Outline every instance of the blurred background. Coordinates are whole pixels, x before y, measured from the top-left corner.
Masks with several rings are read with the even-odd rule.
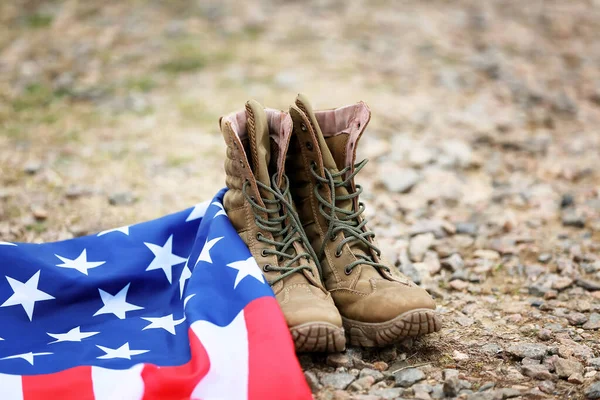
[[[457,349],[495,368],[463,340],[450,341],[468,332],[477,344],[498,336],[518,338],[532,337],[548,323],[559,323],[568,339],[578,338],[598,358],[599,295],[600,183],[598,169],[600,142],[600,0],[590,0],[322,1],[28,1],[6,0],[0,2],[0,240],[37,242],[64,239],[170,214],[211,198],[224,184],[223,164],[225,146],[217,125],[220,116],[241,109],[250,97],[271,108],[287,109],[299,92],[306,94],[317,108],[333,108],[363,100],[371,107],[372,120],[359,145],[359,158],[371,159],[357,181],[365,187],[364,201],[385,254],[437,297],[448,320],[447,345],[431,343],[433,357],[444,365],[468,362],[453,353]],[[562,302],[542,312],[537,308],[550,291],[549,301]],[[581,392],[561,380],[557,390]],[[583,318],[568,320],[569,312],[583,314]]]

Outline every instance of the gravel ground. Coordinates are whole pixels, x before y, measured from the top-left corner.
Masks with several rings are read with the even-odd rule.
[[[270,107],[287,109],[299,91],[307,94],[317,108],[330,108],[365,100],[372,110],[371,124],[360,144],[359,156],[371,159],[357,180],[365,187],[364,202],[384,253],[436,297],[445,327],[438,333],[378,350],[351,348],[341,354],[299,356],[316,399],[600,399],[600,141],[600,1],[392,1],[248,2],[220,1],[172,2],[112,1],[98,2],[0,1],[0,240],[40,242],[64,239],[165,215],[211,197],[224,185],[223,160],[225,146],[218,130],[218,118],[253,98]]]

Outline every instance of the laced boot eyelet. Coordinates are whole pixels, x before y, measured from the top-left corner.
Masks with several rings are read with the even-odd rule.
[[[347,266],[344,270],[344,271],[346,275],[350,275],[352,273],[352,269],[349,269]]]
[[[306,142],[306,148],[310,151],[314,150],[313,149],[313,146],[311,142]]]
[[[312,162],[311,160],[310,166],[311,164],[311,168],[315,169],[317,168],[317,164],[314,160]]]
[[[260,241],[263,236],[264,238],[264,235],[260,232],[259,231],[256,235],[256,239]]]
[[[337,251],[336,250],[335,255],[337,258],[341,257],[342,253],[342,251]]]
[[[239,159],[239,162],[241,166],[241,168],[245,168],[245,165],[242,159]]]
[[[269,264],[265,264],[263,267],[263,271],[266,272],[272,271],[271,270],[271,265]]]
[[[263,257],[267,257],[269,255],[266,253],[266,249],[263,249],[261,252],[261,256]]]
[[[337,234],[333,235],[330,235],[330,241],[334,242],[335,241],[337,240]]]
[[[301,129],[304,133],[305,132],[307,131],[307,127],[305,123],[302,123],[301,125]]]

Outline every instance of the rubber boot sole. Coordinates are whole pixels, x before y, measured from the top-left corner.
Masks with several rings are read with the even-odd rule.
[[[357,321],[342,317],[344,327],[349,344],[354,346],[371,347],[382,347],[402,340],[405,338],[423,335],[439,331],[442,327],[441,320],[434,310],[428,309],[417,309],[402,314],[392,320],[380,323],[369,323]]]
[[[323,322],[310,322],[290,328],[295,347],[297,352],[340,352],[345,350],[346,340],[343,328],[338,327],[332,324]]]

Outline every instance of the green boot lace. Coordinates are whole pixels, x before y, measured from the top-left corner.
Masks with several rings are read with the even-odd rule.
[[[277,255],[280,262],[287,260],[284,265],[276,266],[267,264],[262,267],[265,272],[272,271],[282,272],[279,276],[268,283],[272,285],[292,274],[305,270],[313,271],[311,266],[301,260],[313,260],[319,272],[321,271],[319,262],[302,227],[300,219],[292,204],[292,200],[287,176],[283,175],[284,181],[281,188],[277,183],[277,173],[271,177],[272,186],[266,185],[259,181],[256,182],[258,186],[273,195],[273,199],[262,199],[265,207],[255,202],[255,197],[248,194],[247,189],[250,184],[247,179],[242,188],[242,192],[247,201],[251,204],[256,223],[261,230],[270,232],[273,237],[273,241],[259,232],[256,240],[272,245],[274,249],[265,248],[262,252],[263,257],[270,254]],[[300,242],[307,251],[297,254],[293,246],[293,242]],[[299,266],[291,267],[296,261],[300,261]],[[262,217],[259,212],[265,213],[267,218]]]
[[[328,230],[324,238],[334,241],[337,237],[337,233],[343,232],[345,237],[336,248],[336,257],[340,257],[342,253],[342,248],[346,243],[351,244],[358,242],[362,243],[366,248],[373,251],[380,257],[381,251],[368,239],[376,237],[374,232],[366,229],[367,219],[358,222],[359,218],[365,209],[364,203],[360,202],[357,210],[347,210],[336,206],[336,201],[352,200],[362,193],[362,186],[356,185],[355,193],[350,193],[350,184],[353,179],[369,160],[365,159],[354,166],[354,171],[349,174],[347,178],[343,179],[344,175],[350,171],[350,165],[338,172],[332,172],[325,168],[325,177],[320,176],[316,170],[316,163],[311,164],[311,172],[318,182],[314,189],[314,193],[319,202],[319,211],[329,223]],[[390,272],[389,267],[381,263],[375,262],[371,256],[359,253],[355,255],[358,259],[346,266],[345,273],[350,274],[355,267],[361,264],[369,265]],[[331,194],[331,202],[327,201],[318,191],[324,185],[328,186]],[[339,187],[345,187],[350,194],[337,196],[335,189]],[[319,260],[323,256],[326,241],[324,241],[319,251]]]

